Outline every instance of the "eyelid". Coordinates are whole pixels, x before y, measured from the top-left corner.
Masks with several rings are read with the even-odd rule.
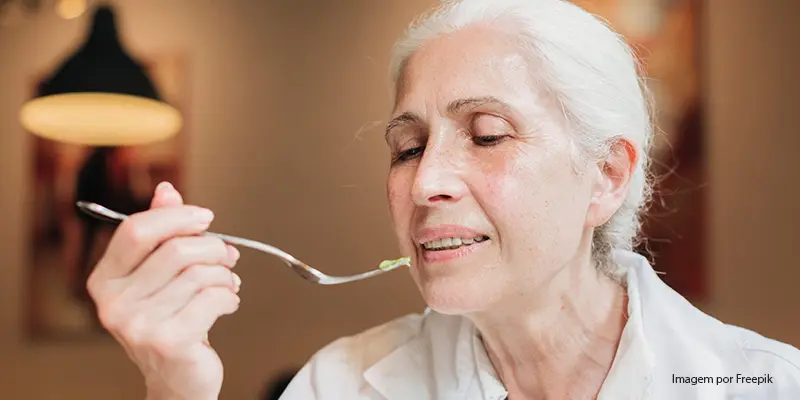
[[[396,141],[396,145],[391,147],[393,153],[401,153],[424,145],[418,136],[407,136],[409,137],[402,138]]]
[[[490,135],[498,135],[509,134],[516,130],[515,125],[505,117],[492,113],[483,112],[474,114],[471,118],[470,121],[471,128],[476,128],[475,125],[481,117],[490,117],[494,120],[498,120],[502,127],[501,132],[495,132],[499,130],[494,127],[491,130],[494,132]]]
[[[391,131],[387,132],[386,139],[388,145],[393,149],[400,148],[402,145],[410,140],[413,140],[417,135],[412,131],[410,126],[404,124],[394,127]]]

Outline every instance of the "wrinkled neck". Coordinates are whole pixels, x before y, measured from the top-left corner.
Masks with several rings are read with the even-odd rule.
[[[497,309],[470,316],[479,331],[488,355],[500,379],[509,391],[521,398],[589,398],[597,395],[613,362],[626,321],[627,300],[626,289],[594,267],[588,252],[586,256],[580,256],[567,265],[538,293],[534,293],[515,304],[504,304]]]

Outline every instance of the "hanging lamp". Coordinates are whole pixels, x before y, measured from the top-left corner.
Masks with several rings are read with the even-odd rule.
[[[168,139],[177,134],[182,125],[182,118],[178,110],[161,100],[156,88],[142,66],[127,53],[119,37],[114,11],[109,5],[102,5],[95,9],[92,24],[85,43],[59,67],[49,79],[40,86],[36,97],[24,104],[20,112],[21,124],[30,132],[41,137],[66,143],[95,146],[124,146],[148,144]]]

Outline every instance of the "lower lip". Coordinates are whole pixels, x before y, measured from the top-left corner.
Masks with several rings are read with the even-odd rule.
[[[486,245],[489,240],[486,240],[481,242],[477,242],[467,246],[463,246],[456,249],[446,250],[439,250],[435,251],[431,250],[426,250],[423,246],[422,251],[422,258],[427,263],[441,263],[450,262],[467,256]]]

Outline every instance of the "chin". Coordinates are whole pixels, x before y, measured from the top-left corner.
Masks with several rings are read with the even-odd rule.
[[[463,270],[448,274],[431,274],[424,271],[415,271],[414,278],[425,302],[432,310],[445,315],[460,315],[484,311],[488,309],[497,302],[503,292],[502,287],[497,281],[496,277],[486,276],[487,274],[475,274]]]

